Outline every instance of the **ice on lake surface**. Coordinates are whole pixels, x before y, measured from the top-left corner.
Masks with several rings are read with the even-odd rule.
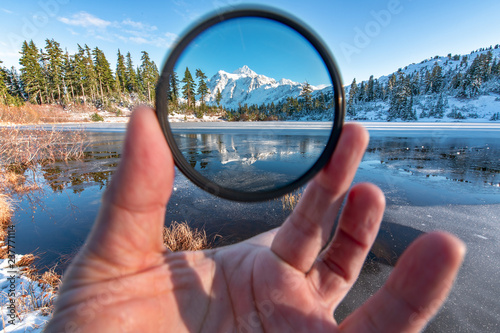
[[[500,225],[498,215],[500,204],[500,124],[463,124],[459,123],[439,124],[407,124],[367,123],[372,138],[354,182],[370,181],[381,187],[387,197],[388,206],[377,241],[357,283],[335,314],[338,320],[342,319],[382,285],[405,247],[419,235],[432,230],[444,230],[454,233],[467,243],[468,251],[465,262],[449,299],[444,308],[427,328],[425,332],[499,332],[500,291]],[[72,254],[82,245],[100,206],[100,198],[120,159],[124,127],[113,126],[111,132],[92,124],[94,131],[89,139],[91,143],[85,162],[61,162],[42,167],[39,172],[44,181],[45,190],[35,211],[28,200],[21,201],[14,221],[17,226],[16,240],[18,253],[38,253],[41,258],[39,266],[48,265]],[[174,191],[167,210],[166,221],[186,221],[195,227],[206,229],[208,235],[220,245],[236,242],[281,224],[290,212],[283,210],[280,200],[258,203],[236,203],[214,197],[198,188],[176,171]],[[260,127],[269,129],[291,126],[297,130],[298,137],[326,129],[324,123],[254,123],[246,125],[254,130]],[[183,123],[186,128],[200,126]]]

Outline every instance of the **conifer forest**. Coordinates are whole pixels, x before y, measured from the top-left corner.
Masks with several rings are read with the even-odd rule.
[[[65,108],[70,105],[88,105],[96,109],[119,113],[121,108],[143,103],[153,105],[155,100],[155,88],[159,75],[158,67],[145,50],[136,64],[129,53],[116,50],[116,68],[112,68],[109,61],[110,57],[97,47],[92,48],[87,45],[77,45],[77,53],[69,54],[55,39],[46,39],[42,49],[32,41],[23,41],[19,58],[19,67],[4,68],[0,59],[0,105],[21,107],[27,103],[34,105],[59,105]],[[485,95],[491,97],[496,105],[500,100],[500,46],[496,45],[474,51],[467,55],[452,55],[431,57],[418,64],[411,64],[377,80],[373,75],[367,80],[359,82],[355,79],[345,87],[346,99],[346,114],[349,120],[415,121],[423,119],[474,119],[485,117],[475,107],[466,103]],[[333,110],[333,98],[331,89],[314,90],[307,82],[301,83],[300,94],[284,96],[278,100],[260,104],[239,104],[237,108],[226,108],[222,102],[221,90],[209,91],[207,76],[200,68],[186,69],[181,73],[174,73],[170,78],[169,104],[171,113],[196,115],[199,119],[206,115],[216,115],[227,121],[260,120],[325,120],[331,117]],[[500,120],[500,113],[490,112],[485,120]]]

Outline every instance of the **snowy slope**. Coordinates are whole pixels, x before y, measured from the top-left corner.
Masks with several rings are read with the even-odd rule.
[[[390,77],[401,71],[404,75],[414,77],[418,74],[422,83],[425,79],[425,74],[433,71],[434,66],[439,65],[442,70],[444,89],[439,93],[424,93],[414,96],[413,107],[417,117],[417,121],[428,122],[462,121],[469,122],[489,122],[494,115],[500,113],[500,80],[492,79],[487,82],[483,82],[477,96],[466,98],[459,95],[459,89],[451,89],[449,85],[453,77],[460,73],[464,77],[476,58],[491,51],[493,64],[500,62],[500,48],[487,48],[478,51],[474,51],[469,54],[461,55],[437,56],[397,69],[393,73],[374,79],[382,86],[386,87]],[[387,99],[367,102],[366,101],[356,102],[356,116],[347,116],[348,119],[365,120],[386,121],[391,102]],[[440,94],[444,97],[444,118],[426,117],[423,111],[427,112],[435,108]],[[454,112],[460,112],[463,118],[457,119],[450,115]],[[347,100],[350,92],[350,83],[344,87]],[[367,80],[357,82],[359,91],[361,84],[368,85],[369,80],[365,78]]]
[[[430,59],[427,59],[417,64],[412,64],[400,69],[405,75],[417,73],[422,73],[428,71],[432,71],[432,69],[436,63],[443,69],[443,74],[445,74],[449,71],[465,73],[472,63],[476,57],[482,54],[486,54],[488,51],[492,51],[493,59],[500,59],[500,48],[496,49],[473,52],[467,55],[467,61],[465,66],[465,64],[461,66],[462,61],[461,57],[463,56],[459,55],[460,60],[453,60],[453,54],[451,58],[447,56],[437,56]],[[388,74],[390,75],[380,77],[379,80],[380,83],[386,83],[390,76],[394,73]],[[395,70],[394,74],[397,72]]]

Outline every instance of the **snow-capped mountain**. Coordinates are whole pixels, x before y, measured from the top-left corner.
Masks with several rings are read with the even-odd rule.
[[[273,78],[258,74],[245,65],[232,73],[230,73],[220,70],[211,78],[207,82],[209,93],[205,98],[206,103],[212,105],[216,105],[216,96],[219,89],[222,97],[220,104],[229,109],[235,109],[246,104],[251,105],[256,105],[269,104],[273,102],[276,104],[284,100],[288,97],[298,97],[301,93],[304,85],[284,78],[278,81]],[[311,86],[313,94],[321,90],[328,91],[328,88]]]

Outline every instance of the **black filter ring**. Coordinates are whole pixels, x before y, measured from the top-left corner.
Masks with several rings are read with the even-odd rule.
[[[292,191],[305,184],[326,165],[334,151],[340,136],[345,116],[345,97],[339,70],[333,57],[319,37],[303,23],[287,14],[267,7],[235,7],[222,11],[208,17],[189,29],[173,48],[165,63],[156,88],[156,113],[168,144],[172,152],[176,166],[183,174],[195,184],[206,191],[217,196],[234,201],[250,202],[263,201],[279,197]],[[176,62],[190,43],[203,32],[213,26],[229,20],[244,17],[264,18],[281,23],[293,29],[305,38],[317,51],[324,63],[329,73],[332,83],[334,95],[334,114],[332,130],[324,150],[317,160],[310,169],[294,181],[282,187],[267,191],[244,192],[222,187],[209,180],[196,171],[186,160],[177,146],[168,119],[168,99],[167,92],[169,91],[170,77],[174,70]]]

